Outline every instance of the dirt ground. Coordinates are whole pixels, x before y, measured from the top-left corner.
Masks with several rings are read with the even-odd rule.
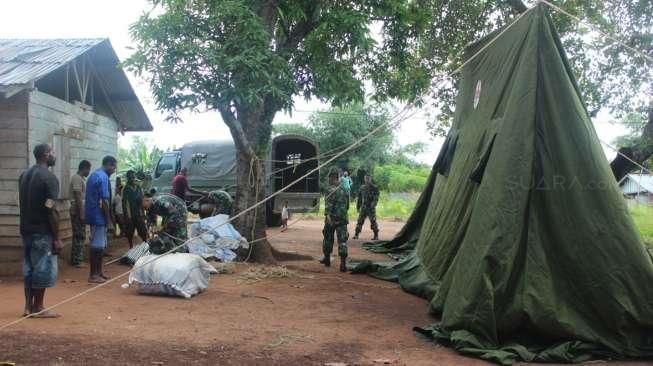
[[[411,330],[413,326],[427,324],[435,320],[427,315],[425,301],[402,291],[396,284],[376,280],[366,276],[338,273],[337,266],[325,268],[314,260],[281,263],[293,272],[293,276],[252,281],[246,275],[256,266],[237,264],[234,273],[214,275],[207,291],[189,300],[176,298],[139,295],[134,287],[121,288],[126,278],[101,288],[57,309],[63,316],[58,319],[28,319],[0,332],[0,361],[10,361],[20,365],[72,365],[77,364],[110,365],[330,365],[487,365],[481,361],[461,356],[452,351],[416,337]],[[277,249],[311,255],[318,259],[321,254],[321,221],[303,221],[270,240]],[[0,325],[17,319],[24,305],[21,278],[0,278]],[[46,304],[53,304],[92,287],[86,282],[87,270],[65,267],[60,272],[57,286],[47,292]],[[368,253],[360,249],[360,241],[350,241],[350,257],[386,260],[385,256]],[[383,222],[381,239],[389,239],[402,227],[400,222]],[[124,265],[107,266],[109,275],[115,276],[128,270]],[[123,244],[111,251],[118,253],[125,249]],[[370,232],[363,231],[363,239],[369,239]],[[269,229],[269,235],[277,234],[278,229]]]

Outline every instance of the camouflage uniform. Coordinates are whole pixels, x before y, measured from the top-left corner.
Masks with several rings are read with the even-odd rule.
[[[347,193],[339,186],[331,187],[326,199],[325,210],[325,214],[331,218],[331,222],[325,219],[323,234],[324,238],[323,245],[323,251],[325,258],[329,258],[332,252],[334,240],[334,231],[338,240],[338,255],[345,259],[348,255],[347,245],[348,233],[347,229],[348,221],[347,209],[348,199]]]
[[[150,250],[153,254],[161,254],[170,250],[174,247],[180,244],[188,238],[187,229],[187,213],[186,204],[179,198],[170,194],[159,194],[153,198],[153,201],[148,213],[162,217],[162,221],[163,231],[149,242]],[[183,247],[176,250],[179,252],[185,252],[187,248]]]
[[[221,214],[231,215],[232,209],[233,201],[231,197],[226,191],[220,190],[211,191],[208,195],[208,201],[214,204],[215,208],[213,212],[213,216]]]
[[[365,219],[369,218],[372,230],[376,238],[379,230],[376,218],[376,207],[379,197],[379,189],[372,183],[361,185],[357,202],[357,208],[359,212],[359,215],[355,232],[355,236],[358,236],[362,229]]]

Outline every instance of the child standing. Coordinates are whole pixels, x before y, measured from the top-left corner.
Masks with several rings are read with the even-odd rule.
[[[283,205],[282,209],[281,218],[282,224],[281,228],[281,232],[282,232],[286,231],[288,227],[287,223],[289,218],[288,203],[287,199]]]

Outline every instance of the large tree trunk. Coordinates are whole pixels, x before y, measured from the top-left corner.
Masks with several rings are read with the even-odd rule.
[[[249,154],[240,150],[237,154],[237,190],[235,202],[236,213],[241,212],[263,200],[266,196],[265,166],[258,156]],[[266,237],[266,203],[261,205],[238,218],[235,224],[241,234],[251,242],[252,241]],[[275,262],[273,255],[271,246],[267,240],[259,240],[252,244],[250,260],[256,262],[270,264]]]
[[[238,215],[266,198],[265,164],[263,163],[271,133],[271,122],[275,112],[265,113],[264,107],[256,111],[241,110],[237,112],[238,118],[230,107],[225,107],[220,109],[221,116],[230,130],[237,152],[237,186],[234,207],[234,214]],[[249,241],[259,240],[252,244],[249,260],[257,262],[270,264],[275,262],[271,246],[266,239],[265,223],[266,204],[261,204],[260,206],[243,214],[236,219],[234,224],[240,233]]]
[[[632,146],[620,147],[619,152],[615,158],[610,164],[613,174],[618,182],[630,172],[638,166],[633,161],[641,165],[653,155],[653,101],[648,109],[648,120],[639,139]]]

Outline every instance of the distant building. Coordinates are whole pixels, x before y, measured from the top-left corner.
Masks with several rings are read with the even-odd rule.
[[[19,175],[35,162],[32,151],[38,143],[50,143],[57,156],[57,164],[53,171],[59,179],[61,185],[59,206],[62,217],[61,229],[65,240],[69,241],[72,233],[68,212],[68,185],[71,175],[75,173],[79,162],[83,159],[89,160],[96,169],[104,155],[117,155],[117,133],[127,131],[152,131],[152,126],[141,104],[135,94],[125,74],[119,67],[119,60],[108,39],[54,39],[50,40],[16,39],[0,39],[0,273],[19,272],[22,256],[19,229],[18,184]]]
[[[644,203],[648,204],[653,203],[653,176],[646,174],[628,174],[619,182],[619,186],[625,197],[634,200],[639,203]]]

